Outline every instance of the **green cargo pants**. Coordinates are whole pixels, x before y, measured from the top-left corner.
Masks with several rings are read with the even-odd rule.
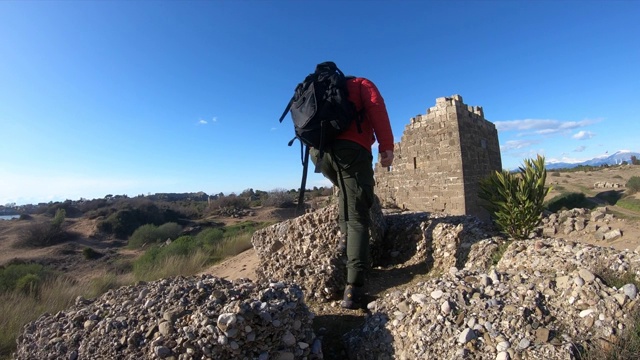
[[[340,189],[339,200],[339,224],[341,232],[346,235],[347,265],[347,283],[356,286],[363,286],[365,281],[365,274],[369,266],[369,235],[370,215],[369,211],[374,199],[374,175],[372,165],[372,154],[359,144],[345,140],[336,140],[325,152],[320,165],[321,173]],[[313,163],[317,164],[319,151],[311,148],[310,153]]]

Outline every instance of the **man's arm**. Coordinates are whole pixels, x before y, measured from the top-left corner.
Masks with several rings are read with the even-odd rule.
[[[381,166],[386,167],[391,166],[394,157],[393,152],[394,148],[393,135],[385,103],[383,98],[376,86],[370,81],[365,78],[362,82],[363,97],[364,101],[363,105],[365,109],[367,117],[370,122],[379,145],[379,151],[381,155]]]

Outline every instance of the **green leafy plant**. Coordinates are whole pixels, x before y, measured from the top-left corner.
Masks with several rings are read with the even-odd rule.
[[[625,186],[628,190],[632,194],[640,191],[640,177],[636,176],[632,176],[627,182]]]
[[[519,167],[519,172],[513,173],[504,170],[500,172],[496,171],[487,178],[483,179],[480,183],[479,197],[483,200],[482,206],[488,210],[497,226],[506,234],[515,239],[525,239],[539,223],[544,207],[543,202],[545,197],[552,188],[545,186],[547,172],[544,165],[544,157],[538,155],[536,160],[525,159],[523,167]]]

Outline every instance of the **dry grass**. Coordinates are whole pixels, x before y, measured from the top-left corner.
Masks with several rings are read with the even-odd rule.
[[[46,282],[39,287],[36,294],[29,294],[18,291],[14,291],[0,294],[0,359],[9,359],[16,346],[16,338],[24,325],[38,318],[43,313],[55,313],[69,307],[74,304],[76,297],[81,296],[91,298],[103,293],[112,288],[123,285],[123,281],[112,275],[107,274],[82,282],[76,281],[64,276],[58,277]]]
[[[196,274],[204,269],[210,261],[210,254],[205,251],[198,250],[190,256],[180,256],[182,255],[167,256],[160,261],[149,266],[141,267],[136,271],[134,276],[136,280],[152,281],[164,278],[179,276],[188,276]]]

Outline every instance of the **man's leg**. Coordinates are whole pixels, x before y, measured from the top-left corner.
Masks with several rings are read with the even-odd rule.
[[[344,195],[339,179],[339,175],[337,170],[337,166],[329,151],[324,153],[320,168],[321,172],[325,178],[331,181],[333,185],[339,189],[338,201],[339,207],[339,227],[343,237],[347,237],[347,227],[344,216],[345,212],[344,205],[342,198]],[[310,151],[310,157],[314,165],[318,162],[319,150],[312,148]]]
[[[347,283],[357,288],[364,286],[366,273],[369,266],[369,227],[370,219],[369,210],[373,202],[373,188],[374,184],[371,154],[365,149],[354,143],[339,144],[335,145],[332,153],[334,162],[337,167],[338,178],[343,198],[340,198],[347,229]]]

